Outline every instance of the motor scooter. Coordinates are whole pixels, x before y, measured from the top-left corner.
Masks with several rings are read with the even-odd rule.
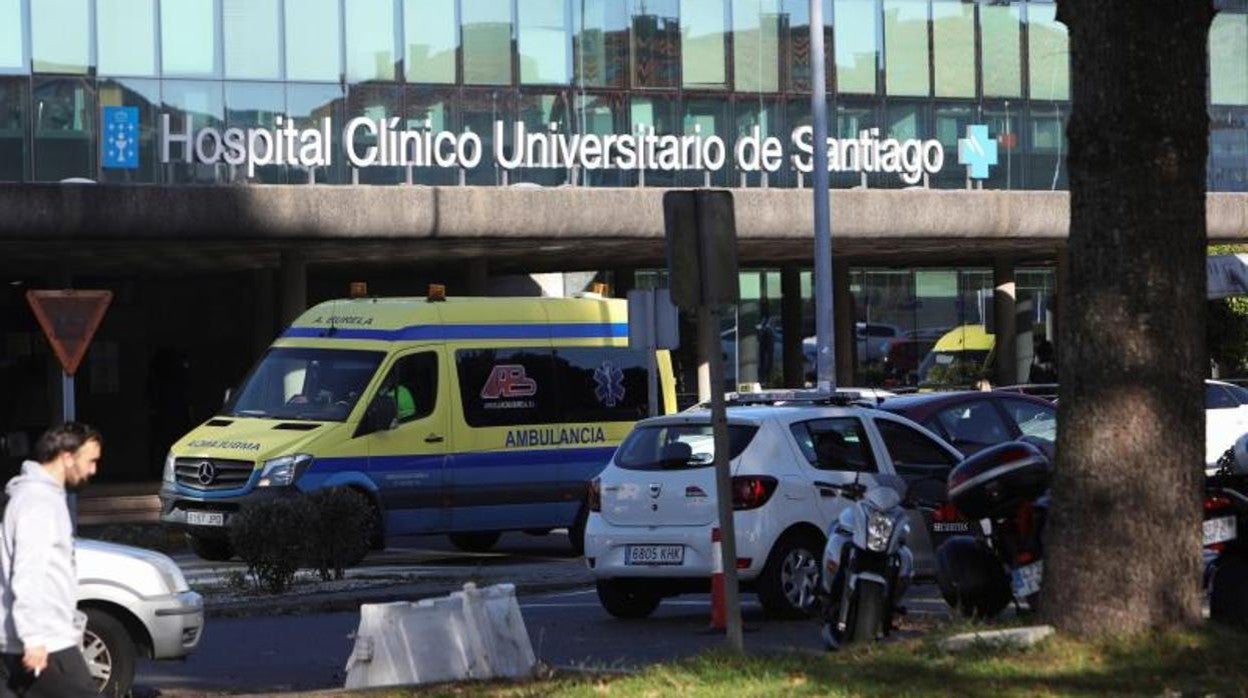
[[[902,503],[907,487],[904,479],[894,475],[875,475],[876,484],[872,486],[861,484],[856,477],[853,483],[839,484],[817,481],[813,483],[822,496],[839,496],[849,501],[831,527],[823,554],[819,580],[810,603],[822,622],[822,637],[827,648],[832,650],[851,643],[876,641],[891,632],[895,615],[905,612],[899,602],[912,580],[914,571],[913,555],[906,543],[910,529]]]
[[[1203,539],[1205,562],[1205,586],[1209,594],[1211,620],[1248,628],[1248,541],[1242,533],[1248,522],[1248,434],[1244,434],[1219,458],[1216,473],[1206,478],[1206,494],[1204,502]]]
[[[951,537],[937,549],[937,583],[946,602],[965,617],[993,618],[1012,602],[1037,610],[1044,569],[1042,536],[1048,511],[1048,491],[1052,470],[1051,456],[1042,444],[1015,440],[982,450],[955,467],[948,476],[948,493],[951,504],[966,517],[980,522],[981,534]]]

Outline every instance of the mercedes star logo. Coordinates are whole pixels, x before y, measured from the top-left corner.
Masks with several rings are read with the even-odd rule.
[[[203,461],[198,466],[197,475],[197,479],[200,484],[204,486],[210,485],[215,480],[216,474],[216,470],[211,461]]]

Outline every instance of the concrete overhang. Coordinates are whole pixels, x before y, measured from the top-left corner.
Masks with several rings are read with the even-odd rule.
[[[213,269],[273,266],[281,250],[300,249],[312,263],[401,263],[438,264],[483,257],[498,271],[570,270],[663,264],[662,188],[339,186],[199,186],[22,184],[0,187],[0,265],[21,268],[55,262],[90,263],[98,269],[139,267]],[[862,265],[932,265],[982,263],[1000,254],[1035,261],[1051,259],[1068,237],[1069,195],[1065,192],[979,190],[915,190],[833,190],[831,200],[834,253]],[[811,262],[813,217],[809,189],[734,189],[741,261],[752,267]],[[1248,242],[1248,194],[1208,194],[1208,233],[1211,242]]]

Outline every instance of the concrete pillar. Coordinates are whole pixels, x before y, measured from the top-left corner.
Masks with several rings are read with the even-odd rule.
[[[1063,346],[1061,338],[1061,325],[1069,307],[1069,249],[1063,246],[1056,251],[1055,288],[1056,301],[1054,305],[1052,326],[1046,329],[1050,335],[1054,351],[1054,364],[1060,380]]]
[[[995,342],[995,369],[992,381],[994,385],[1011,385],[1017,383],[1016,352],[1016,292],[1014,260],[1004,257],[999,257],[994,260],[994,296],[993,309]]]
[[[850,285],[850,268],[847,260],[834,257],[833,270],[833,289],[835,313],[834,321],[836,374],[838,386],[849,386],[855,383],[856,350],[855,331],[856,312]]]
[[[284,328],[290,325],[308,307],[307,294],[307,260],[304,252],[292,251],[282,251],[280,261],[281,307],[280,324]]]
[[[253,272],[254,296],[254,355],[259,356],[270,344],[278,333],[285,328],[277,328],[275,274],[273,269],[260,269]]]
[[[634,268],[616,268],[611,271],[611,296],[615,298],[627,298],[628,292],[636,288],[636,273]]]
[[[487,259],[475,259],[470,261],[467,266],[467,282],[466,295],[476,297],[487,296],[489,291],[489,267]],[[453,295],[459,295],[451,291],[447,291]]]
[[[781,268],[781,330],[783,338],[783,351],[782,362],[784,387],[794,388],[803,386],[805,382],[805,371],[802,347],[803,334],[802,327],[802,316],[803,300],[801,294],[801,268],[791,265]]]

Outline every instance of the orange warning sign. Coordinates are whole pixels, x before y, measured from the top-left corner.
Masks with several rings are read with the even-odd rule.
[[[112,299],[112,291],[84,290],[29,290],[26,295],[29,304],[61,364],[65,373],[71,376],[75,374],[99,325]]]

